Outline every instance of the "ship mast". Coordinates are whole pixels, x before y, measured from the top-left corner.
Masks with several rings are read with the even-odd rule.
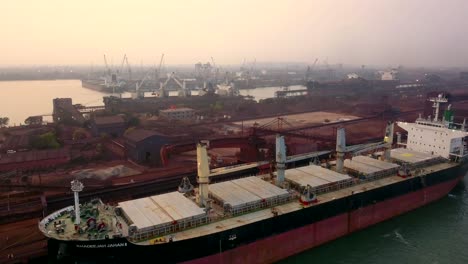
[[[276,182],[277,186],[282,187],[285,178],[286,156],[286,148],[284,138],[283,136],[277,135],[276,140],[276,161],[277,177]]]
[[[337,130],[336,149],[337,154],[336,165],[336,171],[342,174],[344,161],[344,156],[347,149],[346,146],[345,132],[345,128],[338,128]]]
[[[448,101],[448,99],[444,97],[443,98],[443,94],[439,94],[438,97],[432,98],[429,99],[429,101],[433,102],[434,113],[434,117],[433,121],[436,122],[438,122],[438,119],[440,107],[440,103],[447,103]]]
[[[80,223],[80,213],[79,196],[79,192],[81,192],[83,190],[84,186],[81,182],[75,179],[76,180],[71,181],[71,189],[74,193],[75,215],[75,225],[79,225]]]
[[[208,161],[207,151],[206,147],[208,146],[199,143],[197,146],[197,158],[198,172],[198,176],[197,180],[199,185],[199,207],[208,207],[208,202],[209,196],[208,198],[209,188],[209,175],[210,173]]]

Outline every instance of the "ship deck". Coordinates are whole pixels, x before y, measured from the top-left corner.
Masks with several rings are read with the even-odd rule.
[[[132,242],[141,245],[147,245],[187,239],[211,234],[274,217],[273,210],[279,215],[297,211],[309,206],[314,206],[338,199],[358,193],[403,181],[409,180],[393,174],[379,179],[356,180],[351,186],[323,193],[317,195],[318,203],[305,206],[297,199],[270,207],[250,211],[240,215],[232,216],[223,212],[223,208],[214,204],[209,216],[210,222],[177,232],[170,232],[160,236]],[[67,207],[52,214],[45,218],[40,222],[39,227],[46,236],[61,240],[79,240],[83,241],[104,239],[106,237],[127,237],[129,234],[130,223],[127,223],[125,217],[115,213],[115,207],[101,203],[91,204],[81,205],[82,218],[80,226],[83,232],[76,232],[73,220],[73,206]],[[435,172],[447,169],[456,165],[455,163],[442,162],[428,166],[423,169],[414,170],[412,173],[413,177],[418,177],[430,172]],[[101,229],[96,228],[92,230],[88,230],[88,223],[82,219],[94,218],[90,216],[97,209],[99,217],[96,217],[96,227],[101,224],[105,224],[105,228]],[[294,196],[299,198],[299,193],[295,191]]]
[[[172,241],[183,240],[211,234],[226,230],[227,230],[274,217],[272,210],[272,208],[267,208],[237,216],[224,219],[201,226],[167,235],[164,239],[157,241],[163,243],[172,239]],[[411,178],[402,178],[395,174],[380,179],[364,182],[345,188],[318,195],[318,203],[313,204],[306,206],[302,204],[297,200],[273,207],[276,212],[279,215],[288,213],[303,209],[304,207],[313,206],[358,193],[410,179]],[[447,169],[456,165],[453,163],[439,163],[427,167],[423,170],[413,173],[414,177],[422,176],[429,172],[435,172]],[[145,241],[135,242],[135,244],[144,245],[148,245],[156,243],[154,239],[150,239]]]
[[[39,224],[39,228],[46,236],[62,240],[81,240],[85,241],[95,239],[105,239],[106,236],[110,238],[118,236],[125,236],[127,232],[124,224],[122,228],[118,228],[119,224],[123,220],[115,214],[114,206],[99,203],[89,207],[89,211],[86,206],[81,206],[82,213],[84,212],[86,215],[94,209],[97,209],[99,217],[88,217],[97,220],[95,224],[97,228],[101,224],[105,224],[105,228],[85,231],[80,234],[75,229],[75,224],[73,218],[73,206],[67,207],[55,212],[42,220]],[[79,226],[85,230],[87,227],[87,222],[83,220],[83,216]]]

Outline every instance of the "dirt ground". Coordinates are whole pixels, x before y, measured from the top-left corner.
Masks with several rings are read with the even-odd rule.
[[[357,116],[337,113],[327,112],[318,111],[320,112],[313,112],[297,114],[281,116],[285,120],[290,124],[295,127],[300,127],[313,124],[322,123],[327,122],[324,120],[328,120],[331,123],[335,122],[351,120],[361,118]],[[277,118],[263,118],[261,119],[256,119],[240,122],[236,122],[233,124],[240,126],[243,124],[244,127],[250,127],[254,125],[254,123],[258,123],[260,126],[273,121]]]

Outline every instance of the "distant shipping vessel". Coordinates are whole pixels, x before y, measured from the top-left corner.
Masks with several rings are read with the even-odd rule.
[[[39,228],[48,238],[49,258],[51,262],[72,262],[89,261],[121,263],[130,263],[138,258],[163,263],[271,263],[412,210],[442,198],[464,177],[468,169],[465,122],[456,125],[450,107],[439,117],[440,103],[447,103],[447,99],[441,95],[430,99],[434,104],[434,118],[418,118],[415,123],[398,122],[398,126],[407,131],[407,142],[401,142],[401,135],[397,133],[397,143],[393,144],[393,124],[389,122],[383,142],[356,146],[345,146],[344,128],[337,131],[336,164],[321,163],[317,160],[308,166],[285,169],[287,160],[283,136],[277,136],[276,157],[276,172],[268,175],[253,176],[211,184],[206,145],[197,145],[198,173],[198,188],[194,189],[187,178],[183,180],[178,191],[119,203],[115,205],[104,204],[97,199],[79,205],[79,193],[84,187],[77,179],[71,183],[75,196],[75,204],[55,212],[40,221]],[[360,155],[371,150],[383,150],[372,155]],[[353,154],[352,158],[345,159],[349,153]]]

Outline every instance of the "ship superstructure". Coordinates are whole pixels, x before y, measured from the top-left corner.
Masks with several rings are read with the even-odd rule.
[[[446,103],[442,95],[433,99],[435,111],[434,119],[419,119],[414,123],[398,122],[399,126],[408,131],[407,143],[401,142],[401,135],[397,136],[398,148],[393,148],[393,123],[388,123],[383,142],[346,147],[344,128],[337,131],[337,158],[336,163],[314,159],[309,166],[286,168],[287,155],[283,137],[277,135],[276,172],[265,175],[251,176],[223,182],[211,183],[211,172],[208,166],[206,145],[197,144],[198,168],[198,188],[194,188],[188,179],[184,179],[179,187],[179,191],[108,205],[96,200],[79,205],[77,191],[75,207],[71,206],[54,213],[43,219],[38,226],[49,239],[50,254],[61,260],[99,258],[111,258],[125,261],[137,255],[157,259],[161,262],[226,263],[264,263],[278,260],[390,218],[441,198],[453,188],[468,170],[465,139],[468,135],[463,124],[454,124],[450,107],[442,119],[438,118],[440,103]],[[362,155],[372,150],[374,155]],[[80,185],[74,181],[74,188]]]
[[[466,119],[465,118],[461,124],[454,123],[454,119],[453,112],[450,105],[447,108],[442,117],[439,117],[440,105],[442,103],[448,103],[447,99],[440,93],[438,97],[429,99],[433,102],[434,114],[434,118],[429,117],[425,119],[420,116],[415,123],[399,122],[398,124],[401,128],[405,129],[408,133],[407,141],[405,145],[408,150],[412,150],[418,152],[430,153],[432,155],[437,155],[447,159],[456,158],[465,158],[467,153],[466,148],[466,144],[463,139],[466,135],[465,127],[466,123]]]

